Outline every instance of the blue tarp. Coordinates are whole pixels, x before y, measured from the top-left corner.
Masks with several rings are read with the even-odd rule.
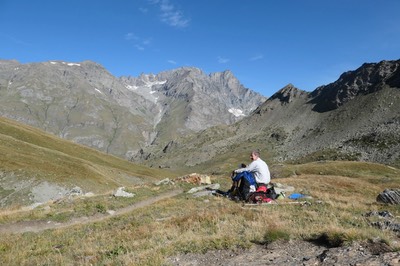
[[[301,198],[307,197],[306,195],[299,193],[294,193],[289,196],[288,197],[289,199],[293,199],[295,200]]]

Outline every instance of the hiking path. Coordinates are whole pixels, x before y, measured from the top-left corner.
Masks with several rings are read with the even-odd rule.
[[[184,192],[180,189],[169,191],[151,198],[146,199],[142,201],[137,202],[131,205],[117,210],[111,214],[106,213],[102,214],[97,214],[93,216],[87,217],[88,216],[74,218],[68,221],[63,223],[59,222],[42,220],[34,221],[23,221],[15,223],[5,224],[0,224],[0,233],[13,233],[36,232],[40,232],[49,229],[54,229],[63,228],[75,225],[79,225],[97,222],[102,221],[109,218],[128,213],[136,209],[142,208],[153,204],[159,201],[167,199],[175,196]]]

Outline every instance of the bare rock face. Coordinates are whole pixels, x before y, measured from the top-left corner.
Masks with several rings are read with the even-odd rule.
[[[380,202],[393,205],[397,205],[400,204],[400,189],[385,189],[384,191],[380,193],[377,197],[377,201]]]
[[[312,102],[315,103],[314,110],[318,112],[325,112],[333,110],[355,98],[357,95],[364,95],[378,91],[382,89],[386,86],[400,88],[400,80],[399,76],[400,72],[400,60],[395,61],[382,61],[378,63],[366,63],[354,71],[350,71],[343,73],[337,81],[328,85],[317,88],[312,94],[313,99]]]
[[[148,146],[159,143],[163,146],[182,135],[202,130],[215,125],[228,124],[238,121],[247,115],[267,98],[243,87],[230,71],[205,75],[200,69],[187,67],[163,72],[156,75],[150,74],[143,74],[138,77],[115,77],[99,64],[89,61],[74,63],[58,61],[24,64],[13,61],[0,60],[0,115],[27,124],[34,126],[64,138],[114,155],[132,160],[135,157],[141,157],[141,151]]]
[[[265,97],[244,87],[234,75],[231,71],[218,72],[207,75],[199,69],[194,67],[184,67],[176,69],[162,72],[156,75],[151,74],[147,75],[141,75],[137,78],[129,77],[121,77],[120,81],[137,93],[148,99],[153,98],[153,102],[158,106],[159,112],[159,118],[158,122],[155,126],[166,128],[172,125],[180,132],[199,131],[209,127],[222,124],[227,125],[237,121],[248,115],[257,107],[267,99]],[[169,135],[172,140],[175,134],[165,133],[163,135]]]

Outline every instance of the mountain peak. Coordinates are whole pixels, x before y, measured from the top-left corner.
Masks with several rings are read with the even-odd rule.
[[[186,67],[183,67],[172,70],[170,71],[176,73],[180,75],[186,73],[184,74],[193,75],[204,75],[204,73],[201,69],[194,67],[184,66]]]
[[[270,97],[270,100],[278,99],[283,103],[288,103],[292,101],[295,98],[308,92],[306,92],[295,87],[293,84],[290,83],[284,87]]]

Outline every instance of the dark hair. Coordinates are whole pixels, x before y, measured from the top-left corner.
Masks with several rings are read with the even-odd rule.
[[[242,163],[241,163],[240,167],[242,168],[246,168],[248,166],[246,164]]]

